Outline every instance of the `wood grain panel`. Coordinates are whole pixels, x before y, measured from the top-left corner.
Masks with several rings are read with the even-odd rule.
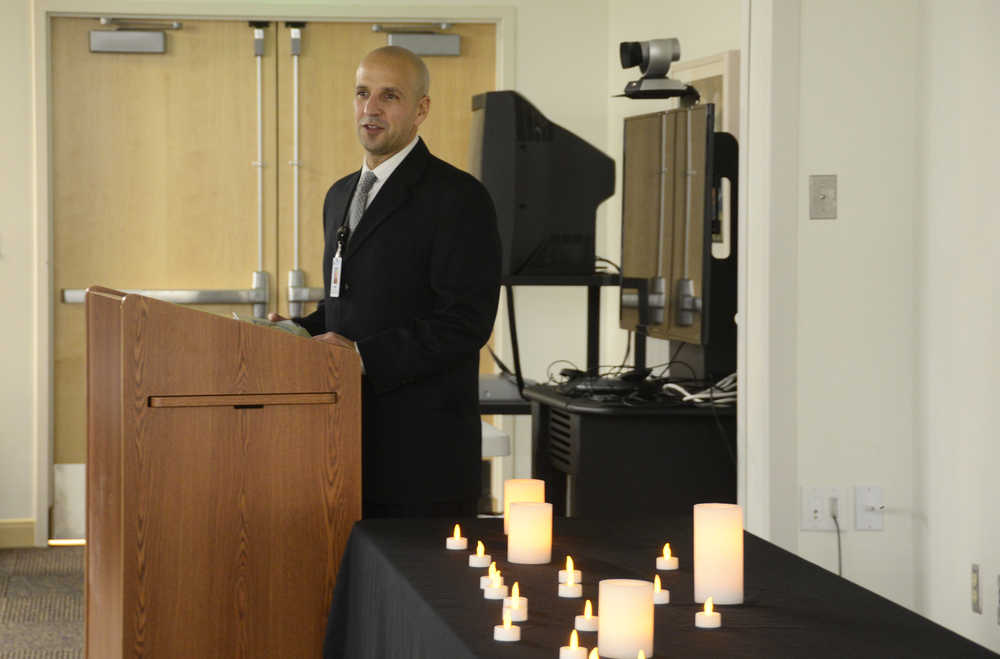
[[[162,408],[248,406],[283,405],[335,404],[337,400],[336,392],[329,393],[301,394],[263,394],[229,395],[177,396],[150,396],[148,406]]]
[[[123,613],[121,596],[122,584],[120,531],[122,498],[121,465],[121,294],[93,286],[86,302],[87,338],[87,450],[86,509],[103,511],[101,515],[87,515],[86,523],[87,545],[85,550],[87,615],[85,623],[88,657],[122,658]]]
[[[675,307],[676,281],[681,278],[691,278],[694,283],[694,294],[701,298],[708,245],[705,238],[710,228],[705,213],[705,171],[707,106],[699,105],[689,110],[684,109],[626,118],[622,251],[622,266],[626,276],[666,277],[664,323],[648,325],[649,336],[701,344],[702,313],[695,314],[693,325],[679,325]],[[620,327],[631,330],[638,324],[638,310],[622,308],[620,312]],[[688,209],[687,112],[691,114],[691,157],[694,173],[690,178],[690,205]],[[661,120],[665,115],[666,171],[661,183],[659,177],[661,145]],[[662,233],[659,224],[659,206],[662,195],[663,210]]]
[[[119,557],[120,641],[126,655],[141,657],[318,657],[336,573],[353,522],[360,518],[360,362],[353,351],[130,294],[120,304],[121,412],[120,487]],[[151,397],[228,397],[238,400],[318,398],[323,402],[301,405],[277,404],[248,410],[225,406],[191,407],[149,407]],[[115,577],[88,568],[89,593],[105,590]],[[88,519],[100,519],[114,502],[98,501],[88,509]],[[88,599],[88,616],[107,625],[106,614]],[[88,636],[88,657],[120,656],[103,654]],[[105,562],[93,562],[94,569],[113,569]]]
[[[88,30],[101,28],[95,18],[51,18],[53,193],[53,264],[55,289],[84,288],[96,282],[132,289],[247,289],[257,265],[257,228],[256,143],[256,73],[251,30],[245,21],[184,21],[183,29],[168,32],[166,55],[88,53]],[[54,310],[55,463],[85,461],[84,314],[81,305],[57,304]],[[274,29],[270,30],[263,76],[265,119],[265,269],[275,271],[275,176]],[[249,305],[210,307],[214,313],[251,313]]]

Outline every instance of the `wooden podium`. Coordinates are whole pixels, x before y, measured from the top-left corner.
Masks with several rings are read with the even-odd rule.
[[[86,653],[90,659],[129,657],[319,657],[333,586],[350,529],[361,516],[360,363],[356,353],[279,331],[95,286],[86,296],[88,441],[87,478]]]

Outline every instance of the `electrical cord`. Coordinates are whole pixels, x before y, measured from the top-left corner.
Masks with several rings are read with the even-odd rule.
[[[841,531],[837,514],[835,511],[831,511],[831,516],[834,522],[836,530],[837,540],[838,575],[842,577],[842,556],[841,535]]]

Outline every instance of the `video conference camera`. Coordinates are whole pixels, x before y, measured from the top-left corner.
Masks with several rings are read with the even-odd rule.
[[[698,91],[682,82],[667,77],[671,63],[679,60],[681,54],[679,41],[676,37],[637,42],[620,42],[620,59],[622,67],[628,69],[638,65],[643,76],[638,80],[629,82],[625,87],[624,96],[631,98],[655,98],[692,97],[697,101]]]

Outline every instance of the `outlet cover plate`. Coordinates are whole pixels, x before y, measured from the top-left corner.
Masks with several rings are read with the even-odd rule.
[[[854,496],[855,506],[855,529],[861,531],[884,531],[884,508],[883,489],[878,486],[855,486]]]
[[[818,531],[836,531],[836,527],[830,514],[830,498],[836,498],[838,502],[838,519],[842,531],[847,528],[844,522],[844,513],[846,509],[841,489],[834,487],[819,487],[807,488],[803,487],[801,494],[801,505],[800,526],[801,530]]]

